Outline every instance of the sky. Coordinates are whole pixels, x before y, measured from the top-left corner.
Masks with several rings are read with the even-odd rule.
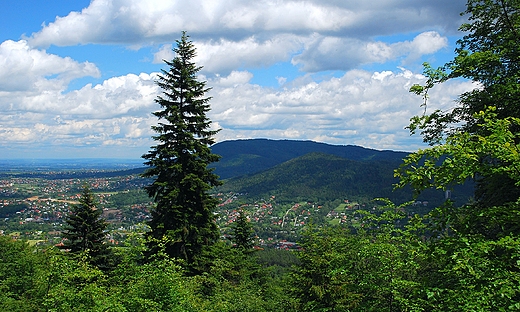
[[[411,85],[426,81],[422,73],[423,61],[438,67],[453,58],[457,40],[464,35],[457,30],[466,17],[459,15],[465,8],[465,0],[374,0],[370,1],[330,0],[293,1],[289,0],[91,0],[1,0],[0,5],[0,159],[21,158],[139,158],[155,144],[151,138],[155,134],[150,128],[159,121],[151,113],[161,109],[153,100],[162,92],[154,82],[161,69],[168,69],[163,61],[174,58],[172,48],[185,30],[197,49],[196,63],[202,67],[199,78],[212,88],[209,92],[211,109],[208,113],[213,129],[222,129],[215,137],[217,141],[256,138],[310,140],[339,145],[356,145],[382,150],[413,151],[425,147],[420,136],[411,136],[406,128],[411,117],[422,113],[422,99],[408,91]],[[471,82],[460,80],[439,85],[431,93],[427,109],[448,109],[454,106],[458,95],[475,87]]]

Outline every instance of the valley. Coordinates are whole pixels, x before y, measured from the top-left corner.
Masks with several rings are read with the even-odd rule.
[[[256,140],[217,143],[215,150],[226,148],[225,156],[216,166],[216,173],[225,172],[247,172],[247,174],[236,174],[224,180],[224,185],[214,190],[213,195],[220,201],[214,216],[224,240],[230,235],[232,226],[240,209],[244,210],[254,229],[256,245],[260,248],[295,248],[301,232],[310,223],[320,226],[344,224],[356,225],[356,210],[372,210],[381,204],[372,200],[378,197],[386,197],[401,203],[412,198],[406,190],[392,191],[392,171],[398,164],[399,152],[391,159],[387,150],[385,158],[379,162],[377,152],[356,147],[357,152],[349,156],[356,159],[369,158],[371,160],[360,161],[347,158],[349,154],[337,146],[307,142]],[[61,242],[62,219],[72,204],[76,204],[83,185],[88,185],[97,197],[98,209],[103,209],[103,216],[109,224],[108,240],[114,244],[122,243],[130,233],[145,230],[145,222],[149,220],[152,202],[143,189],[151,181],[140,176],[144,168],[127,168],[137,164],[117,164],[101,166],[84,165],[67,163],[64,169],[58,168],[65,163],[61,161],[56,163],[49,162],[45,167],[18,163],[17,169],[3,167],[0,173],[0,228],[3,234],[48,244],[57,244]],[[444,198],[440,192],[427,192],[406,210],[409,215],[425,213]],[[258,162],[232,161],[228,159],[245,159],[245,150]],[[367,151],[373,155],[363,156],[359,151]],[[323,153],[334,150],[336,155]],[[270,158],[270,162],[257,160]],[[301,144],[301,151],[296,147]]]

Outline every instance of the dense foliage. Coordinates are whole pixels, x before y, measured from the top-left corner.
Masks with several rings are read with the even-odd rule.
[[[16,241],[6,236],[0,236],[0,310],[5,312],[16,311],[24,312],[37,311],[187,311],[294,311],[295,300],[289,297],[283,281],[275,275],[269,274],[269,269],[262,272],[254,257],[245,255],[236,249],[220,244],[213,245],[213,260],[207,263],[208,267],[206,274],[195,276],[186,276],[184,267],[177,261],[163,253],[159,253],[148,263],[141,263],[146,249],[144,240],[140,235],[135,235],[125,246],[113,247],[120,260],[110,271],[101,271],[84,260],[69,257],[52,247],[42,250],[21,241]]]
[[[520,306],[519,246],[520,240],[519,216],[520,182],[519,167],[520,91],[518,83],[520,77],[519,48],[520,2],[507,0],[488,1],[478,0],[468,0],[466,13],[470,22],[460,27],[467,34],[460,40],[456,58],[442,68],[435,70],[427,66],[425,72],[429,79],[425,86],[413,86],[412,91],[423,95],[426,106],[428,89],[447,80],[461,77],[470,79],[478,83],[477,89],[460,95],[459,105],[448,112],[436,111],[412,119],[411,131],[421,130],[426,141],[434,144],[431,148],[417,152],[406,158],[404,164],[396,173],[400,178],[401,185],[411,184],[417,191],[433,186],[444,190],[467,179],[476,179],[475,202],[457,209],[448,203],[430,214],[431,229],[433,236],[428,255],[428,279],[425,285],[432,307],[438,310],[459,310],[474,311],[497,310],[517,310]]]
[[[412,132],[420,130],[424,138],[432,147],[410,154],[396,173],[400,187],[411,186],[417,194],[431,187],[447,190],[470,179],[476,179],[475,201],[458,208],[449,200],[422,218],[417,217],[407,220],[399,216],[401,208],[389,206],[390,210],[367,214],[362,218],[363,226],[355,231],[320,229],[306,233],[303,242],[304,251],[300,256],[302,264],[295,274],[295,292],[301,303],[301,308],[311,311],[511,311],[520,309],[520,218],[520,173],[519,95],[518,91],[520,2],[503,0],[491,1],[469,0],[466,12],[469,16],[469,22],[460,28],[468,33],[459,41],[456,58],[441,69],[433,69],[426,64],[425,71],[428,80],[424,86],[413,86],[411,91],[423,96],[426,114],[412,118],[410,128]],[[441,111],[428,112],[428,91],[437,84],[459,77],[468,78],[478,83],[479,87],[460,96],[459,105],[445,112]]]
[[[461,30],[468,32],[459,42],[456,58],[442,68],[434,70],[427,66],[426,73],[428,80],[425,86],[413,86],[412,91],[424,96],[426,106],[428,89],[447,80],[461,77],[468,78],[478,83],[477,89],[460,95],[459,105],[448,112],[436,111],[412,119],[411,130],[421,130],[426,140],[435,146],[415,153],[405,159],[405,163],[396,173],[400,178],[400,185],[410,184],[418,191],[431,187],[446,189],[467,179],[476,179],[475,203],[459,209],[445,209],[439,214],[440,222],[447,225],[460,235],[477,235],[495,240],[509,235],[518,236],[518,200],[520,196],[519,153],[520,105],[520,91],[518,83],[520,76],[519,49],[520,1],[481,1],[469,0],[466,10],[470,23],[462,25]]]
[[[359,210],[362,226],[355,230],[343,227],[330,227],[319,229],[309,227],[302,241],[303,252],[299,256],[301,263],[294,271],[292,280],[294,294],[299,300],[301,310],[308,311],[420,311],[425,307],[420,264],[422,260],[425,245],[417,234],[423,226],[416,218],[405,227],[398,226],[405,223],[406,215],[401,208],[389,205],[374,213]]]

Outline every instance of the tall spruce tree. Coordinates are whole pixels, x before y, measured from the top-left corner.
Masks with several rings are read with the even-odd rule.
[[[72,206],[69,213],[65,218],[66,225],[61,237],[65,238],[63,248],[69,250],[72,255],[78,255],[87,254],[89,263],[96,266],[101,269],[106,269],[110,268],[111,252],[107,245],[104,242],[106,234],[105,232],[107,224],[101,216],[102,210],[96,208],[97,204],[94,195],[88,186],[85,185],[79,200],[79,204]]]
[[[209,195],[208,191],[221,183],[208,165],[219,160],[220,156],[212,153],[210,147],[215,142],[213,137],[219,130],[211,130],[211,122],[205,114],[211,109],[208,103],[210,98],[204,96],[208,90],[205,81],[198,81],[196,75],[202,69],[192,61],[196,54],[196,49],[184,31],[174,50],[176,56],[170,61],[164,61],[169,67],[169,71],[163,70],[157,82],[163,93],[154,100],[161,106],[162,110],[153,113],[159,120],[159,124],[151,128],[158,134],[152,138],[158,143],[146,154],[141,157],[147,160],[145,164],[150,167],[143,176],[155,178],[153,183],[146,187],[148,194],[154,200],[155,205],[151,212],[152,218],[148,225],[152,228],[148,233],[150,256],[156,253],[162,248],[170,256],[186,260],[188,264],[194,263],[205,247],[210,246],[219,238],[219,232],[214,220],[214,212],[218,201]]]

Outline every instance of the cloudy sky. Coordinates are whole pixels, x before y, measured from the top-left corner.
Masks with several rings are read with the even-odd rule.
[[[424,147],[419,136],[411,137],[405,127],[412,116],[421,113],[421,98],[408,92],[410,85],[424,81],[421,64],[426,61],[438,67],[452,58],[456,40],[463,36],[457,30],[463,19],[459,14],[465,7],[465,0],[374,0],[370,1],[324,0],[293,1],[289,0],[91,0],[1,0],[0,8],[0,158],[138,158],[153,145],[151,127],[158,120],[150,113],[159,109],[154,99],[161,92],[154,83],[160,68],[166,68],[162,60],[172,58],[172,45],[186,29],[198,51],[196,62],[204,67],[199,78],[207,81],[212,99],[209,117],[220,131],[216,141],[251,138],[311,140],[341,145],[350,144],[373,148],[411,151]],[[453,107],[457,95],[473,86],[469,82],[455,81],[435,89],[431,94],[430,109]]]

